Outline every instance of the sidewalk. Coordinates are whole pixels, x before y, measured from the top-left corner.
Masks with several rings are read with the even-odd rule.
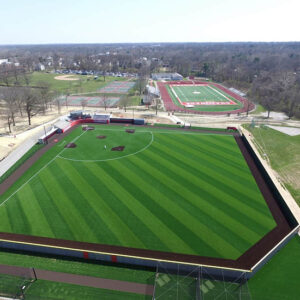
[[[29,136],[14,150],[0,162],[0,176],[1,176],[12,166],[28,151],[37,143],[39,137],[43,135],[44,133],[44,126],[47,126],[56,122],[60,117],[59,118],[46,123],[39,126],[23,133],[19,134],[18,137],[19,137],[25,134]],[[31,134],[30,135],[30,131],[35,132]]]

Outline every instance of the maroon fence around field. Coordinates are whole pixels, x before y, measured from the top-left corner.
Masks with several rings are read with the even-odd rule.
[[[233,92],[219,84],[215,83],[211,83],[198,81],[171,81],[167,82],[157,82],[160,91],[161,97],[164,103],[165,109],[168,111],[173,111],[186,113],[190,113],[208,115],[217,115],[232,114],[243,113],[254,109],[255,105],[243,97]],[[181,85],[194,84],[208,84],[212,85],[221,90],[243,104],[242,108],[236,110],[218,111],[200,111],[189,109],[184,108],[179,106],[174,103],[172,99],[167,90],[166,86],[171,84]]]

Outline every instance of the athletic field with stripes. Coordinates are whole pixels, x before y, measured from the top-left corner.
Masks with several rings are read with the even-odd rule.
[[[170,88],[181,104],[186,106],[187,105],[236,105],[236,101],[235,103],[227,94],[226,96],[223,92],[212,86],[208,84],[191,84],[187,85],[170,85]]]
[[[166,83],[166,89],[169,96],[172,100],[174,104],[180,108],[186,109],[194,111],[214,111],[218,112],[225,111],[234,111],[243,108],[243,104],[232,96],[228,94],[223,90],[219,88],[215,85],[208,83],[190,83],[181,82],[177,83],[176,82],[172,83]]]
[[[83,131],[80,125],[45,153],[0,197],[0,232],[6,232],[144,249],[229,259],[236,259],[274,228],[276,224],[243,156],[233,136],[227,135],[145,127],[98,125],[93,124],[94,130]],[[73,148],[65,147],[72,142]]]

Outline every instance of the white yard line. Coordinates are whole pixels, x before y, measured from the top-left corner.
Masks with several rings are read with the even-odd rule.
[[[211,89],[222,96],[223,97],[230,102],[233,102],[233,100],[232,100],[217,90],[213,88],[210,86],[208,87]]]
[[[65,149],[64,147],[53,159],[52,159],[38,171],[32,176],[24,183],[12,194],[5,200],[0,204],[0,208],[3,205],[12,197],[18,192],[28,183],[33,179],[43,170],[55,160]],[[71,141],[72,142],[74,142],[80,138],[86,131],[85,131]]]

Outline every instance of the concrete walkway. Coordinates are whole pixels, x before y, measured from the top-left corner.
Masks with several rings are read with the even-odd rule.
[[[48,126],[56,122],[59,118],[57,119],[56,119],[41,125],[35,128],[31,129],[34,133],[30,134],[29,132],[29,137],[23,142],[14,150],[0,162],[0,176],[1,176],[10,168],[27,152],[37,143],[39,137],[41,137],[44,133],[44,126]],[[28,131],[25,132],[20,134],[19,133],[18,137],[26,133],[28,136]]]
[[[39,132],[26,140],[6,157],[5,159],[0,162],[0,176],[1,176],[12,166],[28,151],[35,145],[38,139],[42,134],[43,131],[39,131]]]
[[[146,295],[153,295],[154,287],[153,285],[144,284],[132,282],[117,280],[107,279],[96,277],[81,275],[59,272],[28,268],[16,266],[0,265],[0,273],[8,275],[25,277],[29,279],[37,279],[51,281],[84,286],[124,292]]]

